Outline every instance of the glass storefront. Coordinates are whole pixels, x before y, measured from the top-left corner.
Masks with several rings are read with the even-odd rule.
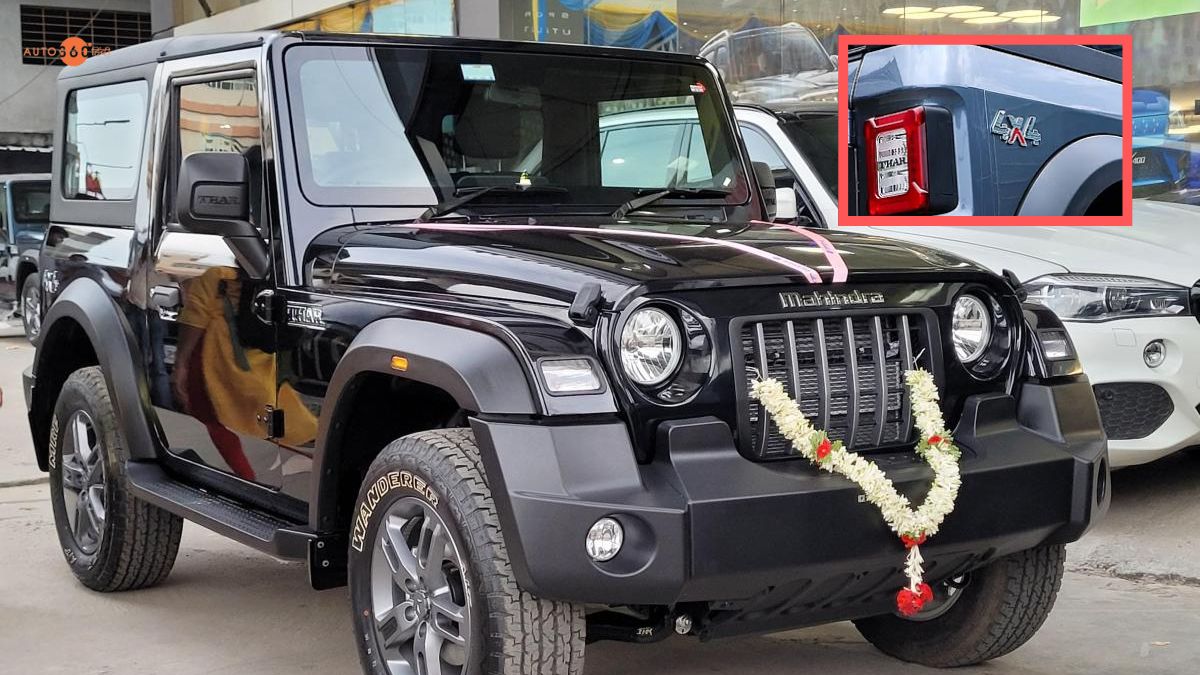
[[[835,67],[826,54],[833,54],[840,34],[1133,34],[1135,191],[1138,196],[1198,201],[1188,195],[1200,194],[1200,40],[1200,0],[1164,0],[1120,2],[1109,0],[771,0],[501,0],[501,38],[552,41],[676,51],[701,54],[715,63],[736,95],[753,97],[755,87],[768,86],[785,75],[792,86],[798,80],[813,91],[806,98],[831,99],[836,93]]]
[[[333,32],[370,32],[427,35],[455,35],[455,6],[451,0],[361,0],[279,27],[284,30],[303,30]]]

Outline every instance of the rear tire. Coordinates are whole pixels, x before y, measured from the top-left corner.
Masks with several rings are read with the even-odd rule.
[[[970,573],[970,580],[952,606],[939,616],[924,621],[919,614],[914,620],[888,615],[856,620],[855,625],[863,636],[881,651],[902,660],[934,667],[955,667],[975,664],[1002,656],[1020,647],[1036,633],[1052,609],[1063,576],[1065,553],[1063,545],[1041,547],[1006,556]]]
[[[27,275],[24,280],[20,292],[19,304],[23,327],[27,339],[32,342],[40,332],[42,316],[42,305],[40,276],[36,271]]]
[[[356,640],[365,673],[407,672],[400,666],[389,668],[389,661],[424,658],[419,654],[444,656],[442,671],[445,675],[582,675],[586,624],[581,605],[540,599],[520,589],[515,580],[477,447],[470,429],[445,429],[417,433],[395,440],[372,462],[360,490],[354,512],[349,553],[349,580]],[[436,583],[428,581],[426,573],[406,574],[408,568],[435,571]],[[437,636],[432,643],[422,640],[422,629]],[[447,634],[465,638],[462,645],[442,636]]]
[[[51,501],[61,547],[74,575],[87,587],[100,592],[125,591],[153,586],[167,577],[176,558],[181,537],[182,518],[129,495],[124,467],[129,455],[100,367],[87,367],[69,375],[58,397],[51,423],[49,452]]]

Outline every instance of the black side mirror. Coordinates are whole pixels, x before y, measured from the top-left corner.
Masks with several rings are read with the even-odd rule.
[[[263,278],[269,263],[268,251],[259,232],[249,220],[249,170],[246,158],[239,153],[223,152],[201,152],[188,155],[183,160],[179,172],[176,195],[176,213],[180,226],[192,233],[221,236],[225,239],[240,264],[252,278]]]
[[[771,221],[775,218],[777,209],[776,190],[774,175],[768,163],[755,161],[751,163],[755,177],[764,201],[767,213],[765,220]]]

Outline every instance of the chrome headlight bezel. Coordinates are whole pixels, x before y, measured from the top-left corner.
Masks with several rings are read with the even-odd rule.
[[[1191,290],[1187,287],[1155,279],[1125,275],[1077,273],[1043,275],[1023,284],[1022,288],[1026,293],[1026,300],[1046,307],[1055,313],[1061,321],[1098,322],[1130,318],[1185,316],[1190,314]]]
[[[959,296],[955,299],[951,312],[951,328],[952,346],[959,361],[965,365],[977,361],[988,348],[992,335],[992,320],[986,301],[973,294],[966,293]],[[978,328],[958,325],[960,321],[965,322],[978,322]]]
[[[712,370],[715,364],[712,322],[687,306],[667,300],[649,299],[637,303],[626,311],[614,327],[610,355],[612,364],[636,398],[661,406],[671,407],[685,404],[694,399],[712,378]],[[679,355],[665,376],[655,378],[654,383],[644,383],[629,373],[625,348],[625,335],[635,316],[649,308],[668,316],[679,333]]]
[[[1003,374],[1010,360],[1014,346],[1013,323],[996,296],[982,287],[970,287],[959,293],[951,304],[949,329],[950,347],[958,364],[976,379],[986,381],[991,380]],[[977,312],[984,327],[977,329],[982,333],[971,343],[978,343],[964,354],[960,352],[958,329],[955,325],[959,307],[969,307]]]
[[[632,311],[621,327],[618,337],[617,352],[622,371],[629,380],[640,387],[652,387],[663,384],[675,373],[682,359],[684,347],[682,333],[678,323],[666,309],[651,304]],[[651,358],[641,350],[656,348],[666,352],[665,358]],[[657,347],[647,344],[656,340],[661,342]]]

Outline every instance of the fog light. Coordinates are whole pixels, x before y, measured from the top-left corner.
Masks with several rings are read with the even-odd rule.
[[[624,535],[622,526],[613,518],[606,517],[600,519],[593,524],[587,534],[585,542],[585,546],[587,553],[592,560],[598,562],[604,562],[612,559],[618,554],[623,544]]]
[[[1143,355],[1146,365],[1152,368],[1160,366],[1165,360],[1166,355],[1165,346],[1162,340],[1153,340],[1146,345]]]

